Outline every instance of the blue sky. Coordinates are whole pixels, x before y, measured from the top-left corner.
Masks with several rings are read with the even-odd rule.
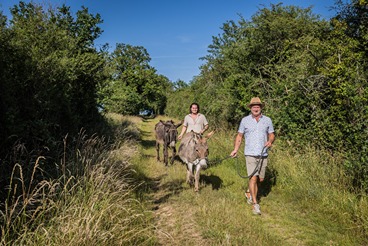
[[[158,74],[162,74],[174,82],[180,79],[190,83],[194,76],[199,75],[199,66],[203,63],[199,58],[207,55],[207,48],[212,42],[212,37],[222,33],[221,28],[224,23],[229,20],[239,21],[239,14],[249,21],[258,9],[282,2],[284,6],[289,5],[304,7],[313,6],[313,13],[318,14],[327,19],[333,16],[334,11],[330,11],[330,7],[334,5],[335,0],[286,0],[282,1],[264,0],[149,0],[48,0],[33,0],[37,3],[49,3],[53,6],[58,6],[64,3],[71,8],[72,13],[80,10],[82,5],[88,8],[91,14],[99,13],[104,21],[100,26],[104,31],[94,44],[98,45],[108,43],[113,51],[117,42],[146,48],[151,58],[150,65],[156,69]],[[9,8],[20,1],[14,0],[1,0],[0,9],[4,14],[9,15]]]

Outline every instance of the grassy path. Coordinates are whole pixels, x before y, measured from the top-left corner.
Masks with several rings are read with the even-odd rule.
[[[209,167],[201,173],[200,191],[196,192],[185,183],[186,167],[178,160],[166,168],[162,162],[156,161],[154,126],[160,119],[167,120],[164,116],[145,120],[138,117],[109,114],[117,141],[115,146],[109,146],[97,138],[83,138],[67,166],[83,170],[83,175],[67,174],[68,179],[42,180],[34,188],[28,187],[20,174],[19,187],[24,191],[16,200],[14,195],[6,213],[0,214],[4,222],[1,228],[0,245],[180,245],[199,246],[226,245],[343,245],[362,246],[368,245],[368,194],[359,191],[351,192],[352,183],[339,159],[325,152],[306,147],[298,151],[287,146],[283,148],[280,139],[270,152],[270,163],[265,181],[261,187],[261,216],[254,215],[244,196],[247,180],[240,177],[237,172],[238,167],[245,172],[244,157],[225,159],[232,150],[235,132],[227,131],[217,131],[209,140]],[[20,206],[36,205],[30,209],[19,210]]]
[[[252,215],[251,208],[246,202],[243,194],[247,181],[237,175],[235,165],[238,165],[235,159],[229,159],[210,167],[201,174],[200,192],[196,193],[185,182],[186,169],[184,165],[178,160],[166,168],[162,162],[157,162],[153,129],[159,119],[167,120],[161,117],[161,118],[143,120],[140,126],[142,139],[139,154],[134,161],[139,169],[151,183],[147,199],[147,204],[154,213],[155,233],[159,245],[363,245],[364,239],[355,237],[353,230],[345,231],[348,225],[341,225],[338,218],[320,203],[312,199],[308,202],[309,197],[285,192],[284,182],[276,184],[277,175],[269,173],[267,182],[263,186],[263,195],[261,201],[262,216]],[[219,133],[209,140],[210,152],[210,160],[218,160],[227,156],[232,149],[234,136],[227,136],[222,133]],[[279,160],[276,153],[274,159],[269,160],[277,166],[277,163],[286,161],[283,159]],[[315,209],[315,205],[322,206]]]
[[[154,126],[158,121],[158,119],[149,119],[142,122],[141,129],[142,137],[140,154],[138,163],[142,163],[141,170],[149,179],[153,181],[151,188],[153,192],[149,196],[149,205],[154,212],[155,222],[155,234],[160,245],[206,245],[206,241],[200,236],[200,228],[195,220],[193,210],[184,209],[179,202],[181,193],[187,191],[193,192],[189,188],[184,185],[185,181],[185,166],[178,161],[168,167],[164,166],[163,162],[156,162],[156,156],[154,132]],[[160,152],[161,161],[163,157],[161,147]]]

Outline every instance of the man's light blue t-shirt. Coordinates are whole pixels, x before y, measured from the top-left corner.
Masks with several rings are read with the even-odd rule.
[[[261,115],[258,122],[256,120],[252,115],[248,115],[242,119],[239,127],[238,132],[244,134],[245,144],[244,155],[256,156],[260,156],[264,146],[267,141],[269,134],[274,132],[274,128],[271,119],[265,115]],[[262,155],[267,157],[267,151]]]

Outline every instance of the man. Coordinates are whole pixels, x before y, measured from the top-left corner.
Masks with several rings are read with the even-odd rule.
[[[244,153],[246,161],[248,176],[252,174],[257,166],[258,162],[260,162],[258,166],[262,170],[257,170],[249,179],[248,190],[246,193],[248,203],[253,205],[253,213],[261,215],[260,207],[257,201],[257,196],[259,183],[264,181],[265,173],[267,165],[267,149],[271,147],[275,138],[272,120],[268,117],[262,114],[262,110],[264,106],[259,97],[254,97],[247,106],[251,109],[251,114],[243,118],[238,129],[238,133],[234,143],[234,150],[229,154],[233,157],[236,156],[244,135],[245,141],[245,146]]]
[[[179,141],[187,131],[188,132],[189,132],[193,130],[194,132],[202,134],[208,129],[208,122],[205,116],[204,115],[199,113],[199,105],[196,103],[192,103],[190,106],[190,114],[189,114],[185,116],[183,126],[180,134],[178,137]]]

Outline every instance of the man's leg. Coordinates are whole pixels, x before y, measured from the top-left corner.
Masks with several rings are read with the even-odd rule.
[[[260,207],[258,203],[257,202],[258,184],[258,176],[254,176],[249,180],[250,191],[252,195],[253,203],[253,213],[257,215],[261,215]]]
[[[257,202],[257,198],[258,188],[257,184],[258,180],[258,176],[254,176],[250,178],[249,183],[249,187],[250,193],[252,197],[253,201],[253,204],[256,204]]]
[[[248,204],[252,205],[253,203],[253,199],[250,192],[249,188],[249,184],[248,182],[248,187],[246,191],[245,192],[246,199]]]

